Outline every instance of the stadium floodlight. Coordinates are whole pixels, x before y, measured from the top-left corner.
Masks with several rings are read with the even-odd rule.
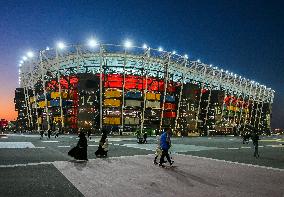
[[[164,48],[160,47],[159,46],[158,51],[162,52],[164,50],[162,49]]]
[[[22,58],[23,61],[26,61],[27,59],[26,55],[25,57],[24,55]]]
[[[93,48],[97,46],[98,44],[97,40],[94,39],[94,38],[90,38],[92,39],[89,39],[88,44],[89,47]]]
[[[22,60],[21,59],[20,64],[23,64],[25,62]]]
[[[188,55],[186,53],[184,56],[185,59],[188,59]]]
[[[212,67],[212,64],[210,64],[209,67]]]
[[[58,42],[57,44],[57,48],[60,49],[64,49],[66,47],[64,43],[62,42]]]
[[[20,63],[19,66],[20,67],[23,65]]]
[[[147,44],[144,43],[142,47],[143,49],[147,49],[148,48]]]
[[[199,64],[201,62],[199,58],[197,61]]]
[[[51,49],[47,46],[45,50],[47,50],[47,51]]]
[[[228,73],[230,71],[227,70],[224,72]]]
[[[172,54],[175,55],[176,53],[176,51],[173,51]]]
[[[124,43],[124,47],[127,48],[131,48],[133,45],[131,41],[130,40],[126,40]]]
[[[34,53],[32,51],[28,51],[27,53],[27,57],[31,58],[34,57]]]
[[[223,69],[221,69],[221,72],[223,72]]]

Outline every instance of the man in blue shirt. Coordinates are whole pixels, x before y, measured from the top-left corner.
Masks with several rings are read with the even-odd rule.
[[[166,166],[163,165],[164,157],[166,157],[170,165],[174,164],[173,163],[173,161],[171,161],[168,151],[170,149],[171,145],[170,134],[171,136],[171,129],[169,128],[167,128],[165,132],[162,133],[160,141],[160,146],[162,150],[162,157],[161,155],[159,166],[164,167]]]

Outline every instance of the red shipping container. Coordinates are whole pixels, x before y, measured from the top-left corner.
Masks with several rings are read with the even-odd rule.
[[[176,116],[176,112],[164,112],[164,113],[163,117],[168,118],[175,118]]]
[[[176,107],[176,105],[171,103],[165,103],[164,108],[170,110],[174,110]],[[162,105],[161,106],[162,108]]]

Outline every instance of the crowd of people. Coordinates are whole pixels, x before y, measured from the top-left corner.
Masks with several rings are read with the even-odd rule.
[[[168,162],[171,167],[174,162],[169,154],[169,150],[172,146],[171,141],[171,137],[172,133],[171,128],[165,128],[160,135],[156,133],[156,138],[157,144],[154,161],[153,163],[161,167],[165,167],[164,163]],[[87,153],[87,140],[85,132],[79,132],[79,140],[76,146],[71,149],[67,154],[77,160],[88,160]],[[258,147],[259,135],[257,130],[251,129],[243,133],[242,138],[243,136],[243,144],[248,143],[250,138],[252,140],[254,147],[254,157],[259,158]],[[109,148],[108,140],[107,135],[108,133],[106,129],[102,129],[102,134],[97,151],[94,153],[98,157],[107,157]],[[137,143],[142,144],[147,143],[147,134],[146,132],[142,135],[137,135]],[[87,135],[88,139],[91,139],[91,132],[88,130]],[[50,129],[46,134],[49,139],[51,135]],[[45,132],[41,131],[40,134],[42,139]],[[58,137],[59,133],[55,133],[55,138]]]

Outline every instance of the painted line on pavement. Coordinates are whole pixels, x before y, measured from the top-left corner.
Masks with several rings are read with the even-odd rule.
[[[231,150],[236,150],[240,148],[227,148]]]
[[[91,146],[94,147],[99,145],[94,145],[92,144],[87,146]]]
[[[6,168],[21,167],[31,166],[40,165],[48,165],[54,163],[52,162],[39,162],[37,163],[33,163],[19,164],[5,165],[0,165],[0,168]]]
[[[50,143],[58,143],[60,141],[43,141],[41,142]]]
[[[243,148],[250,149],[252,147],[242,147],[244,146],[240,147]]]
[[[65,146],[59,146],[57,147],[63,148],[68,147],[72,147],[69,145]]]
[[[35,147],[33,148],[40,149],[47,148],[45,147]]]
[[[228,163],[230,164],[234,164],[246,166],[260,168],[270,170],[272,170],[284,172],[284,169],[272,167],[257,165],[253,164],[249,164],[237,162],[230,161],[217,159],[205,157],[197,156],[189,155],[185,155],[177,153],[175,154],[181,155],[187,157],[185,156],[190,156],[194,158],[199,158],[209,160],[215,161]]]

